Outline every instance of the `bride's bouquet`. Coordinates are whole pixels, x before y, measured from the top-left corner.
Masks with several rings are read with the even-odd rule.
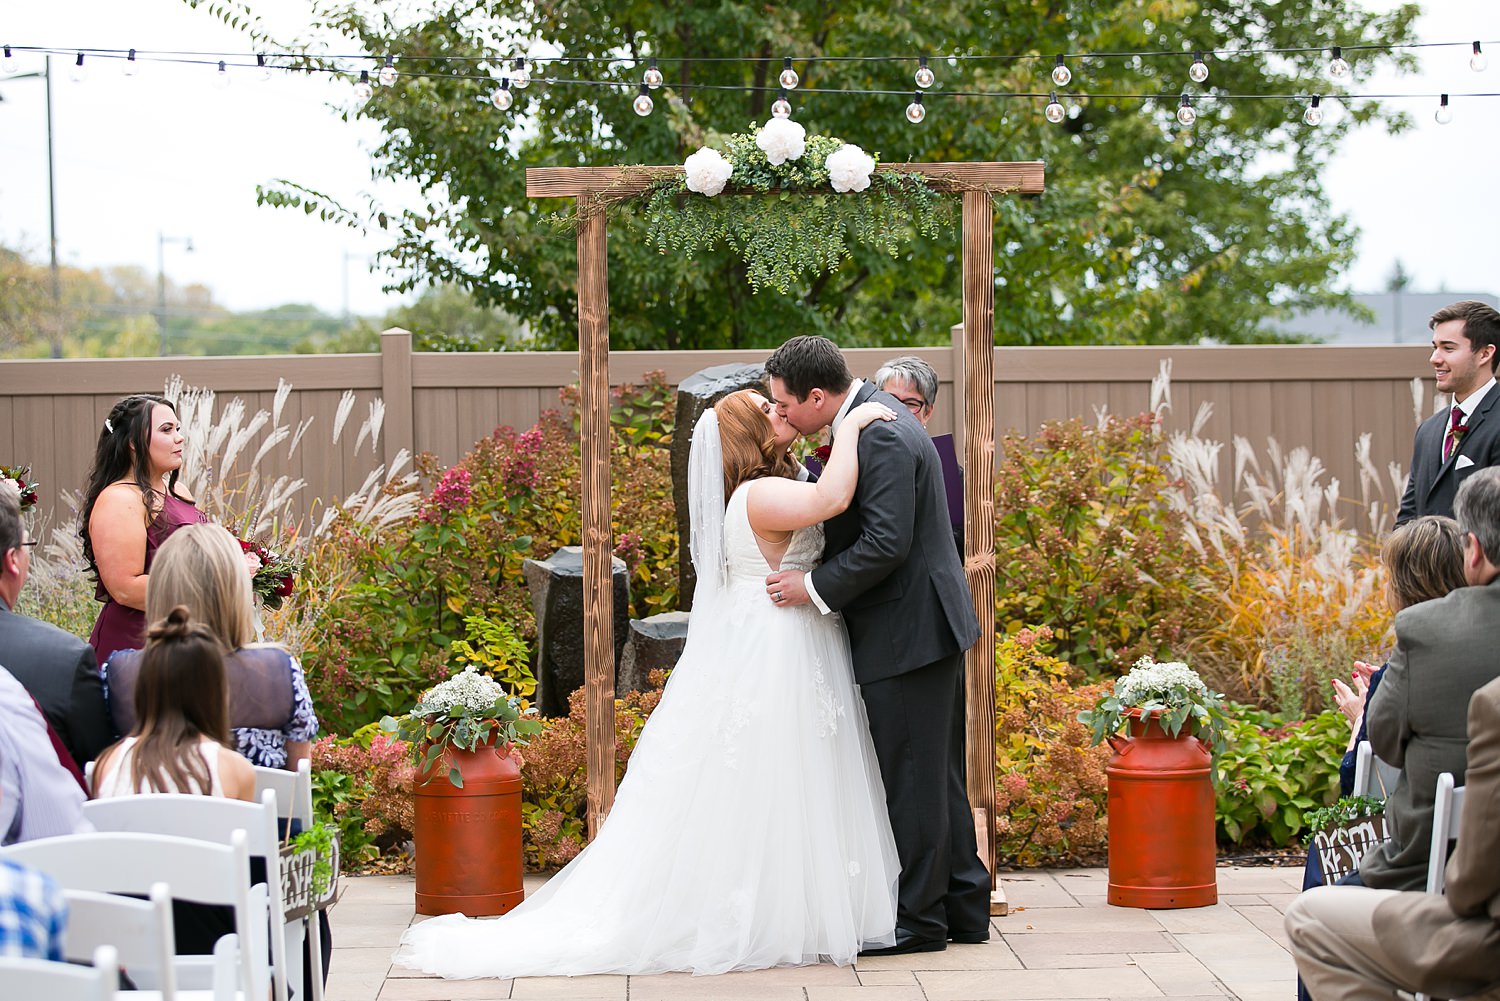
[[[240,540],[241,549],[247,553],[253,553],[260,559],[260,566],[252,576],[252,590],[266,608],[273,610],[279,609],[283,603],[294,592],[296,576],[303,570],[304,563],[278,551],[249,540]]]

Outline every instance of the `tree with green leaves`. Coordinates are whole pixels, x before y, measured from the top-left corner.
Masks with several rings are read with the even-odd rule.
[[[307,64],[375,72],[390,55],[399,75],[346,115],[374,119],[384,130],[371,167],[376,179],[415,181],[426,204],[344,206],[289,179],[262,189],[261,200],[386,232],[393,288],[454,283],[527,324],[538,347],[576,344],[576,249],[571,233],[547,218],[567,205],[527,199],[526,167],[681,163],[690,152],[766,121],[784,55],[793,55],[802,84],[788,95],[807,133],[836,136],[891,161],[1045,160],[1048,190],[1040,199],[997,198],[994,331],[999,344],[1242,342],[1268,339],[1263,323],[1311,307],[1348,307],[1334,283],[1353,256],[1355,230],[1324,198],[1321,168],[1352,128],[1406,125],[1374,101],[1353,101],[1315,127],[1301,119],[1309,95],[1331,110],[1382,65],[1410,66],[1409,50],[1379,47],[1411,41],[1415,4],[1373,14],[1352,0],[1023,0],[998,7],[969,0],[706,5],[670,0],[506,4],[463,0],[434,11],[356,0],[320,0],[306,39],[272,39],[260,28],[251,4],[221,0],[208,9],[247,30],[262,46],[305,51]],[[611,342],[621,348],[768,347],[795,333],[822,332],[849,346],[941,343],[961,316],[959,236],[908,242],[895,255],[859,246],[840,266],[803,282],[788,294],[750,288],[743,259],[721,247],[689,259],[655,249],[638,204],[612,217],[609,241]],[[518,50],[538,57],[535,82],[503,113],[489,101]],[[913,126],[903,116],[919,55],[927,55],[938,80],[925,96],[926,120]],[[652,56],[666,78],[648,118],[633,114],[630,101]],[[1340,45],[1353,70],[1338,83],[1325,74],[1331,45]],[[1071,84],[1056,87],[1048,78],[1055,53],[1070,53]],[[368,64],[334,63],[312,52],[368,52]],[[1175,116],[1183,93],[1193,96],[1197,124],[1183,127]],[[1207,52],[1208,79],[1195,84],[1188,71],[1195,51]],[[1041,114],[1053,89],[1066,112],[1056,125]]]

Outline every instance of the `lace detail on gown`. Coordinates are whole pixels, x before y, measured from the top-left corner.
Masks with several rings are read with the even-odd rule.
[[[820,962],[852,963],[861,947],[893,943],[897,860],[878,770],[841,620],[809,606],[778,609],[765,593],[764,578],[771,572],[748,525],[743,486],[727,502],[724,542],[729,579],[718,608],[695,611],[684,652],[637,744],[607,822],[593,843],[519,907],[498,919],[476,920],[454,915],[430,919],[406,931],[395,962],[447,977],[463,978],[687,971],[703,974]],[[780,565],[784,569],[815,567],[823,545],[820,526],[794,532]]]

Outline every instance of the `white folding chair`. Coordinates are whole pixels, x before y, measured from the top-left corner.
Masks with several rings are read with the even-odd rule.
[[[234,918],[237,966],[232,980],[242,1001],[261,1001],[270,991],[271,969],[267,961],[267,887],[250,885],[247,834],[236,829],[224,844],[164,835],[112,832],[78,834],[23,842],[0,848],[0,855],[48,873],[65,889],[122,894],[150,895],[157,883],[165,882],[177,898],[233,908]],[[217,947],[212,957],[176,956],[174,976],[179,986],[196,987],[213,981],[213,975],[224,968],[226,958]]]
[[[139,991],[154,990],[165,1001],[178,1000],[174,962],[174,929],[169,886],[164,881],[153,884],[146,900],[89,890],[67,889],[63,891],[68,904],[68,917],[66,929],[66,959],[80,963],[100,946],[107,945],[116,949],[119,961]],[[140,997],[139,993],[123,992],[133,997]]]
[[[287,1001],[286,918],[280,875],[280,843],[277,831],[277,802],[275,793],[267,790],[257,804],[220,797],[185,794],[152,794],[93,800],[84,804],[83,815],[98,831],[127,832],[188,838],[221,845],[228,843],[233,832],[245,831],[248,856],[263,858],[267,874],[266,893],[271,916],[270,950],[275,1001]]]
[[[1356,767],[1352,795],[1357,796],[1370,796],[1381,799],[1385,799],[1394,788],[1400,776],[1400,770],[1375,757],[1370,741],[1360,741],[1356,749]]]
[[[1439,775],[1435,795],[1432,835],[1426,891],[1430,893],[1444,894],[1445,890],[1445,872],[1450,842],[1459,837],[1464,787],[1456,787],[1453,773],[1444,772]]]
[[[81,966],[68,963],[34,959],[0,958],[0,997],[16,1001],[110,1001],[116,997],[119,969],[115,950],[103,945],[93,953],[92,965]]]
[[[299,760],[296,771],[258,766],[253,766],[258,797],[268,789],[276,794],[278,809],[286,811],[286,819],[298,821],[302,831],[310,830],[314,823],[310,761],[304,758]],[[306,935],[311,1001],[322,1001],[323,981],[320,926],[316,914],[286,926],[286,949],[289,981],[293,984],[301,983],[302,937]]]

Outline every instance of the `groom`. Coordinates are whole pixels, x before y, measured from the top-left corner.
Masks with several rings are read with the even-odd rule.
[[[895,422],[876,421],[859,433],[859,480],[849,509],[825,524],[825,562],[812,572],[782,571],[767,577],[767,592],[779,606],[813,603],[822,613],[841,612],[850,638],[854,672],[864,698],[901,866],[895,945],[865,955],[942,951],[948,941],[972,943],[988,940],[990,877],[979,858],[965,783],[963,653],[980,635],[971,598],[952,540],[939,458],[924,428],[900,401],[851,375],[838,346],[824,337],[798,335],[778,348],[764,365],[778,412],[804,436],[831,425],[834,435],[850,408],[874,398],[899,414]]]

